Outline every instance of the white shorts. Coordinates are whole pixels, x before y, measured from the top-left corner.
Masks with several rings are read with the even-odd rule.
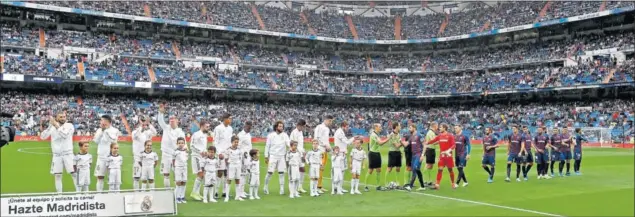
[[[163,155],[162,154],[161,165],[161,173],[164,174],[168,174],[173,170],[172,166],[173,168],[173,158],[169,156]]]
[[[343,173],[342,168],[333,168],[332,171],[333,177],[333,181],[335,182],[342,181],[343,177]]]
[[[90,168],[86,168],[82,169],[83,168],[78,168],[77,173],[77,183],[75,183],[79,186],[89,186],[90,184],[91,179],[90,174]]]
[[[134,179],[137,179],[141,177],[141,173],[142,173],[141,169],[141,165],[137,164],[139,163],[135,161],[135,163],[133,163],[133,166],[132,175]]]
[[[209,187],[211,187],[215,185],[216,184],[217,176],[217,172],[215,171],[213,172],[205,172],[204,177],[204,186]]]
[[[187,168],[185,167],[175,167],[174,170],[174,178],[175,182],[186,182],[187,180]]]
[[[309,171],[309,177],[312,179],[317,179],[319,178],[320,166],[319,164],[313,164],[315,165],[311,165]]]
[[[299,166],[289,166],[289,172],[288,170],[289,176],[289,180],[292,181],[296,181],[300,180],[300,173]]]
[[[352,165],[351,172],[353,174],[360,175],[362,171],[362,164],[361,162],[353,161],[351,167]]]
[[[225,159],[219,161],[219,165],[218,170],[227,170],[227,165],[226,158],[223,158]]]
[[[121,184],[121,170],[119,169],[109,169],[108,182],[108,184]]]
[[[155,168],[153,167],[140,167],[140,176],[141,180],[154,180],[155,174]]]
[[[250,177],[249,184],[251,186],[259,186],[260,184],[260,174],[258,173],[250,173]]]
[[[67,173],[71,173],[75,172],[74,169],[74,157],[72,153],[68,153],[68,154],[53,156],[50,170],[51,174],[61,174],[65,168]]]
[[[285,172],[286,168],[286,162],[283,156],[279,156],[274,157],[270,157],[269,159],[268,166],[268,170],[266,170],[270,173],[272,173],[277,170],[279,172]]]
[[[241,166],[239,165],[231,165],[228,167],[227,174],[227,178],[228,180],[232,180],[239,179],[241,175]]]
[[[99,177],[105,177],[108,170],[107,166],[107,159],[99,159],[98,157],[96,164],[96,166],[94,172],[94,176]]]
[[[202,171],[202,169],[200,163],[203,159],[203,157],[198,154],[192,153],[191,158],[191,162],[192,174],[196,174]]]

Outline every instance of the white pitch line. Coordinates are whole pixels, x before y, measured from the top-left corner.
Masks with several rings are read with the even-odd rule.
[[[555,216],[560,217],[561,215],[525,209],[513,207],[494,204],[483,202],[476,201],[457,198],[443,196],[425,193],[417,192],[412,192],[401,190],[398,191],[416,194],[426,196],[462,202],[474,204],[499,208],[530,213],[542,215],[547,216]],[[23,150],[30,149],[45,149],[48,147],[38,147],[36,148],[21,148],[16,151],[20,152],[34,154],[47,155],[51,153],[35,152],[29,152]],[[371,187],[376,187],[378,186],[372,185],[364,185]],[[332,179],[329,177],[322,177],[325,179]],[[347,183],[350,183],[350,181],[343,181]],[[261,168],[267,168],[265,167],[261,166]]]

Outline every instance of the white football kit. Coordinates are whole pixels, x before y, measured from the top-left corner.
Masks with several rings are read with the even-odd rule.
[[[352,149],[350,155],[352,160],[351,164],[351,173],[354,174],[360,175],[361,173],[363,161],[367,158],[366,152],[362,149],[361,148],[359,149]]]
[[[190,143],[191,153],[191,163],[192,173],[194,174],[198,173],[202,171],[201,164],[203,160],[203,156],[200,154],[206,151],[208,139],[208,135],[202,131],[200,130],[199,130],[192,135]]]
[[[98,156],[94,173],[94,175],[98,177],[102,177],[106,175],[106,173],[109,169],[107,165],[108,163],[108,159],[110,155],[110,145],[118,140],[118,136],[121,134],[119,130],[111,126],[104,130],[98,129],[94,136],[93,140],[97,145],[97,154]]]
[[[203,158],[201,162],[200,167],[203,168],[204,172],[204,186],[209,187],[213,187],[216,183],[217,175],[217,171],[220,164],[220,160],[215,156],[211,157],[213,158],[207,157]]]
[[[188,177],[187,176],[187,168],[188,154],[187,150],[183,149],[176,149],[173,156],[174,162],[174,177],[175,182],[186,182]]]
[[[169,174],[172,169],[172,167],[174,152],[177,148],[177,139],[180,137],[185,138],[185,134],[181,128],[173,128],[165,122],[163,113],[159,112],[158,118],[158,122],[163,131],[161,143],[161,152],[162,150],[161,159],[161,173],[165,174]]]
[[[77,181],[76,185],[80,188],[78,189],[83,189],[88,190],[88,186],[90,185],[90,166],[92,163],[92,155],[88,153],[84,154],[79,154],[75,155],[74,159],[74,163],[76,167]]]
[[[344,155],[344,154],[340,152],[332,157],[332,168],[333,178],[333,182],[339,182],[343,180],[344,160],[345,160]]]
[[[230,180],[239,179],[241,175],[242,170],[243,158],[243,151],[237,148],[236,149],[228,148],[224,153],[225,159],[227,163],[227,176],[228,180]]]
[[[120,155],[109,155],[107,159],[107,167],[109,172],[108,176],[109,180],[108,184],[113,185],[119,185],[122,183],[121,180],[121,167],[123,163],[123,157]]]
[[[286,156],[286,161],[288,162],[289,166],[289,180],[292,181],[299,181],[300,177],[300,171],[299,169],[302,164],[302,154],[298,151],[293,152],[289,151]]]
[[[306,162],[310,165],[309,176],[312,179],[317,179],[319,178],[319,174],[320,168],[322,165],[322,156],[323,152],[321,150],[317,149],[318,150],[311,150],[307,152],[306,157]]]
[[[141,180],[154,180],[155,174],[155,165],[159,158],[156,152],[150,151],[152,152],[144,152],[146,151],[139,153],[140,163],[140,176]]]
[[[258,160],[252,160],[254,159],[250,160],[249,172],[250,174],[250,180],[249,182],[250,186],[254,186],[258,187],[260,184],[260,161]]]
[[[286,170],[285,154],[287,153],[287,148],[290,144],[290,140],[287,134],[283,132],[279,133],[275,132],[271,132],[267,137],[266,145],[265,150],[265,157],[269,158],[268,167],[268,172],[272,173],[277,170],[279,172],[285,172]]]
[[[233,129],[230,125],[226,126],[222,123],[215,127],[213,132],[214,136],[213,138],[214,140],[214,146],[215,146],[217,150],[221,151],[229,149],[231,146],[231,138],[233,134]],[[227,166],[225,161],[221,159],[220,163],[219,170],[227,170]]]
[[[137,162],[141,162],[140,155],[145,149],[145,142],[152,139],[152,138],[157,132],[153,125],[149,125],[148,129],[144,129],[140,126],[133,131],[132,134],[133,141],[132,142],[132,150],[134,161],[133,167],[133,171],[132,176],[136,179],[141,177],[141,165]]]
[[[50,172],[52,174],[61,174],[65,168],[67,173],[74,173],[73,163],[74,165],[73,147],[73,143],[72,138],[74,130],[74,126],[69,123],[64,123],[58,128],[51,126],[44,131],[42,133],[40,137],[44,139],[51,137],[51,141],[50,142],[53,155]]]

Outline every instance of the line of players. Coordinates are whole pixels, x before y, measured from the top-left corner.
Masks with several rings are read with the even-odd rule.
[[[192,135],[191,151],[192,172],[197,174],[191,196],[194,200],[215,201],[219,187],[223,186],[223,197],[229,201],[228,189],[232,179],[237,183],[236,201],[248,197],[243,189],[245,181],[250,180],[249,198],[258,199],[259,173],[258,150],[251,149],[250,123],[236,136],[232,136],[231,116],[227,114],[222,117],[223,122],[213,130],[214,146],[207,147],[210,124],[203,121],[199,123],[201,130]],[[426,170],[429,178],[436,157],[435,146],[441,146],[436,183],[434,187],[438,189],[444,167],[448,167],[453,187],[457,187],[462,179],[467,186],[467,179],[463,170],[469,157],[471,147],[468,138],[462,134],[460,126],[455,126],[456,137],[450,134],[447,125],[441,124],[440,135],[436,136],[437,124],[432,122],[424,140],[417,132],[413,123],[409,127],[410,135],[403,142],[399,134],[401,129],[399,124],[392,124],[393,131],[386,139],[380,140],[376,133],[381,131],[380,125],[376,124],[371,134],[369,146],[369,171],[366,177],[366,191],[368,187],[368,178],[376,171],[378,185],[381,171],[381,157],[377,158],[379,151],[375,146],[380,147],[385,144],[390,144],[388,171],[385,181],[394,167],[396,181],[401,165],[400,147],[405,147],[407,170],[412,172],[406,189],[412,189],[416,177],[424,189],[423,176],[420,170],[421,162],[426,162]],[[304,120],[299,122],[289,138],[283,131],[283,122],[275,122],[275,131],[268,136],[265,151],[265,161],[268,165],[267,174],[263,191],[268,195],[268,184],[272,174],[277,168],[280,178],[280,193],[284,194],[284,172],[289,171],[291,197],[299,197],[303,184],[305,162],[310,165],[311,196],[317,196],[324,192],[321,183],[327,153],[331,152],[328,138],[322,143],[320,128],[330,127],[333,117],[326,117],[324,123],[316,128],[313,150],[306,152],[295,141],[303,141]],[[527,128],[520,135],[517,127],[513,127],[513,133],[508,139],[507,182],[510,175],[512,162],[517,164],[517,181],[521,172],[526,179],[533,163],[532,146],[536,152],[538,178],[550,178],[546,173],[551,161],[560,161],[559,170],[561,175],[566,161],[568,175],[572,144],[575,140],[574,152],[575,159],[574,170],[578,175],[582,157],[581,142],[586,140],[577,128],[575,138],[569,135],[565,127],[560,134],[555,128],[553,136],[546,135],[543,128],[538,128],[538,134],[532,139]],[[63,168],[71,172],[77,191],[88,191],[91,155],[87,153],[88,142],[80,142],[80,153],[73,158],[72,151],[73,126],[66,122],[66,116],[63,112],[50,119],[49,128],[43,131],[42,138],[50,136],[53,154],[51,173],[55,175],[56,190],[61,193],[61,173]],[[189,152],[184,140],[185,136],[174,117],[170,118],[169,124],[164,123],[165,106],[161,105],[158,122],[164,131],[161,144],[162,157],[161,166],[165,187],[170,187],[170,171],[175,174],[177,202],[185,202],[185,184],[187,180],[187,156]],[[108,173],[110,190],[119,190],[121,183],[121,166],[123,160],[119,154],[116,142],[120,132],[111,126],[112,118],[106,115],[101,120],[93,141],[98,145],[98,158],[94,173],[97,178],[97,191],[103,191],[104,177]],[[367,153],[361,148],[362,138],[346,138],[343,132],[349,126],[344,122],[335,134],[335,146],[332,159],[333,194],[346,192],[342,187],[343,172],[350,166],[353,177],[351,188],[351,194],[359,193],[359,179]],[[134,156],[133,177],[134,189],[154,188],[154,168],[158,163],[158,155],[152,151],[150,138],[157,133],[148,120],[142,120],[140,125],[133,132],[133,150]],[[495,149],[499,147],[497,139],[490,128],[486,128],[482,165],[490,176],[488,182],[492,182],[495,169]],[[455,183],[452,168],[456,165],[459,171],[459,180]],[[347,146],[353,143],[355,148],[351,151],[351,160],[347,161]],[[199,194],[201,185],[205,185],[203,197]],[[226,150],[217,156],[215,150]],[[554,172],[551,164],[551,178]],[[452,158],[453,150],[457,155]]]

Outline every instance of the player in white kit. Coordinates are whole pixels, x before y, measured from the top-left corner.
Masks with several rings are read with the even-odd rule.
[[[228,189],[225,195],[225,202],[229,202],[229,196],[231,184],[233,179],[235,182],[235,189],[236,193],[235,200],[243,201],[242,197],[240,197],[242,193],[239,188],[242,169],[243,159],[244,153],[238,148],[239,142],[238,136],[233,136],[231,139],[231,147],[223,152],[227,166],[227,182],[225,185],[225,189]]]
[[[290,146],[290,151],[286,155],[286,161],[288,165],[289,169],[288,175],[289,177],[289,184],[290,198],[300,197],[297,185],[299,184],[300,174],[300,165],[302,165],[302,158],[303,158],[302,154],[298,149],[298,141],[291,141]]]
[[[364,161],[367,157],[366,153],[361,146],[362,141],[359,137],[353,141],[354,149],[351,150],[350,157],[350,165],[352,177],[351,184],[351,189],[350,194],[362,194],[359,190],[359,185],[360,175],[363,169]]]
[[[336,145],[333,149],[332,162],[331,161],[332,170],[331,170],[333,175],[332,180],[332,186],[333,188],[331,193],[332,195],[337,193],[338,195],[342,195],[343,193],[342,189],[343,177],[343,173],[345,161],[344,154],[339,150],[341,149],[337,146]]]
[[[203,199],[200,194],[200,188],[203,182],[204,172],[201,167],[201,163],[206,152],[210,125],[207,121],[202,120],[199,122],[200,130],[196,132],[192,135],[190,143],[191,155],[191,161],[192,173],[197,175],[194,184],[192,193],[189,196],[196,200],[201,200]]]
[[[231,140],[233,133],[233,128],[231,127],[232,117],[230,114],[226,113],[221,117],[222,123],[215,127],[213,133],[213,144],[217,149],[219,153],[224,151],[228,149],[231,145]],[[218,169],[218,177],[217,182],[218,182],[215,186],[215,190],[216,192],[215,197],[218,197],[219,187],[222,186],[224,187],[227,180],[227,168],[226,161],[221,159],[220,165]],[[222,197],[225,197],[228,192],[227,189],[223,189],[223,193]]]
[[[212,146],[207,147],[207,152],[201,162],[200,168],[204,173],[204,188],[202,198],[204,203],[212,202],[214,203],[218,202],[214,198],[214,186],[216,183],[217,175],[217,171],[220,164],[220,160],[216,157],[216,147]]]
[[[174,151],[173,156],[174,174],[176,187],[175,192],[177,203],[186,203],[185,196],[185,186],[187,181],[188,175],[187,170],[188,152],[186,144],[185,138],[181,137],[177,139],[177,144],[178,148]]]
[[[132,133],[132,151],[134,160],[133,167],[133,189],[138,190],[140,185],[139,185],[141,174],[141,169],[140,158],[140,153],[144,152],[145,146],[146,141],[151,140],[153,136],[157,135],[157,132],[153,125],[149,123],[149,119],[144,116],[140,116],[140,122],[138,126]]]
[[[73,143],[72,138],[74,131],[74,126],[70,123],[66,122],[66,112],[60,112],[55,116],[57,118],[49,117],[49,127],[41,133],[41,139],[47,139],[50,135],[51,139],[50,143],[53,155],[50,172],[54,175],[55,181],[55,187],[57,192],[63,192],[62,173],[64,169],[71,175],[74,185],[78,184],[77,183],[75,171],[73,167]],[[76,185],[75,187],[77,192],[78,188]]]
[[[289,137],[284,131],[284,125],[282,121],[276,121],[273,126],[274,126],[274,132],[270,133],[267,137],[265,151],[265,162],[268,166],[267,174],[265,180],[264,193],[267,194],[269,193],[268,186],[269,182],[274,171],[277,170],[279,175],[280,195],[284,195],[284,191],[285,177],[284,173],[286,169],[286,163],[284,158],[290,143]]]
[[[77,178],[76,184],[77,188],[77,192],[85,192],[89,190],[90,182],[90,167],[92,163],[92,155],[88,153],[89,146],[89,142],[79,142],[78,146],[79,146],[80,151],[74,158],[74,168],[76,172]]]
[[[331,150],[329,139],[330,129],[333,120],[333,116],[329,115],[324,117],[323,123],[315,127],[314,132],[314,139],[318,140],[320,150],[323,152],[322,161],[322,165],[325,165],[328,159],[328,154]],[[318,192],[321,194],[328,190],[323,188],[322,181],[323,183],[323,177],[324,167],[320,171],[318,182]]]
[[[104,185],[104,178],[108,170],[107,164],[109,156],[111,155],[111,144],[116,143],[119,136],[121,134],[119,130],[112,126],[112,117],[108,115],[102,115],[100,122],[100,129],[98,129],[93,138],[93,140],[97,145],[97,156],[98,156],[95,169],[94,174],[97,178],[96,191],[103,191]]]
[[[323,168],[322,159],[323,152],[319,149],[319,145],[318,141],[314,139],[313,141],[312,150],[308,151],[305,157],[306,161],[309,165],[309,169],[310,185],[310,196],[316,197],[320,195],[318,191],[317,185],[319,177],[320,170]]]
[[[182,129],[178,127],[178,121],[175,116],[170,117],[169,121],[169,125],[165,123],[164,117],[166,110],[166,104],[160,104],[158,117],[158,122],[163,131],[162,135],[161,146],[161,172],[164,177],[164,186],[169,189],[170,185],[170,171],[172,170],[173,162],[174,151],[177,147],[177,138],[185,138],[185,134]]]
[[[108,173],[109,183],[109,191],[116,191],[121,190],[120,187],[122,183],[121,180],[121,169],[123,162],[123,157],[119,153],[119,145],[115,142],[110,145],[110,154],[107,159],[107,166],[109,174]]]
[[[246,198],[247,196],[246,192],[243,187],[248,184],[247,178],[249,174],[247,171],[249,167],[250,161],[249,153],[253,147],[251,139],[252,139],[250,132],[252,125],[252,121],[246,121],[242,131],[238,133],[239,143],[239,148],[243,153],[243,163],[240,184],[239,189],[240,187],[242,193],[241,197]]]
[[[250,186],[249,194],[249,198],[250,200],[257,199],[261,199],[258,195],[258,190],[260,183],[260,173],[259,150],[257,149],[253,149],[249,151],[250,159],[250,163],[248,168],[249,176],[249,188]]]
[[[355,137],[350,138],[346,137],[346,133],[349,129],[349,125],[347,121],[343,121],[340,126],[340,128],[338,128],[334,134],[334,145],[338,147],[339,147],[341,153],[344,157],[344,162],[348,161],[347,160],[348,146],[351,145]],[[347,164],[345,163],[344,166],[343,171],[347,170]],[[341,189],[343,193],[349,193],[345,189]]]
[[[301,119],[296,123],[296,128],[293,130],[289,136],[291,141],[297,141],[298,143],[298,150],[302,155],[302,162],[299,169],[300,173],[300,177],[297,190],[301,193],[306,193],[306,192],[303,188],[304,179],[305,175],[305,166],[306,162],[305,160],[306,152],[304,148],[304,138],[303,131],[305,130],[306,122],[305,120]]]
[[[150,190],[155,188],[154,180],[155,176],[155,169],[159,159],[158,154],[152,150],[152,140],[147,140],[145,143],[145,150],[139,154],[139,162],[135,164],[140,165],[140,172],[141,170],[140,177],[142,184],[141,189],[144,190],[148,189],[148,184]]]

